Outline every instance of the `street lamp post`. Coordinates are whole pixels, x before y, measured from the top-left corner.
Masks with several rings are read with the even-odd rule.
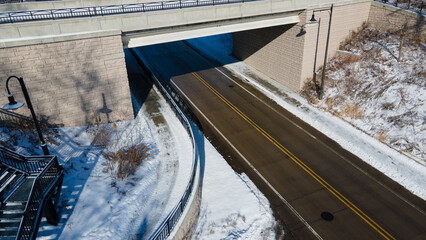
[[[28,107],[30,110],[38,135],[44,155],[50,155],[50,154],[45,141],[43,137],[41,129],[37,119],[27,90],[24,82],[23,77],[19,78],[15,76],[11,76],[7,79],[6,83],[6,87],[8,95],[9,103],[4,105],[2,109],[11,110],[15,110],[23,106],[25,104],[22,102],[15,102],[14,98],[9,89],[9,81],[13,78],[17,79],[19,82],[26,102]]]
[[[314,59],[313,74],[313,80],[316,85],[316,64],[317,58],[318,46],[319,38],[320,26],[321,18],[319,18],[318,23],[317,37],[316,42],[315,55]]]
[[[326,68],[327,58],[329,43],[330,34],[332,18],[333,8],[333,3],[330,8],[331,9],[318,10],[314,10],[310,21],[316,21],[314,14],[315,12],[324,11],[329,11],[329,16],[330,14],[329,21],[328,31],[327,35],[325,52],[323,68],[322,73],[321,83],[319,91],[319,99],[321,100],[323,96],[324,88],[324,84],[325,72]],[[314,71],[314,81],[316,76],[315,69],[316,58],[316,54],[315,52]],[[318,44],[319,28],[318,27],[317,40],[317,46]]]

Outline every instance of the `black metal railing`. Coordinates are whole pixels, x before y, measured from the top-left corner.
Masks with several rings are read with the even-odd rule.
[[[14,128],[17,126],[22,125],[22,122],[26,122],[28,124],[33,124],[32,120],[29,117],[15,113],[10,111],[4,110],[0,108],[0,127],[13,128]]]
[[[187,186],[180,200],[171,211],[150,237],[149,240],[161,240],[165,239],[169,236],[176,224],[179,220],[185,208],[188,203],[189,198],[192,193],[196,192],[194,188],[196,172],[198,165],[199,158],[198,149],[197,145],[195,141],[192,126],[189,119],[185,113],[192,114],[186,111],[187,107],[180,95],[175,92],[173,92],[172,88],[164,87],[160,81],[156,78],[154,74],[151,74],[151,77],[157,87],[170,105],[190,136],[193,149],[193,163],[190,178]],[[130,49],[131,52],[136,55],[137,60],[141,62],[146,65],[147,63],[143,58],[138,49]],[[198,186],[201,186],[199,182]],[[198,179],[201,181],[201,178]]]
[[[35,239],[38,228],[39,223],[41,219],[44,203],[48,198],[49,193],[55,188],[60,181],[62,176],[62,167],[60,166],[56,156],[52,156],[50,161],[45,165],[43,170],[39,173],[34,182],[31,189],[31,193],[29,196],[20,225],[18,234],[16,239]]]
[[[27,174],[30,175],[38,174],[41,168],[43,168],[52,158],[52,156],[48,156],[26,157],[19,154],[4,147],[0,146],[0,162],[6,166]]]
[[[415,12],[424,15],[425,5],[425,1],[423,0],[374,0],[374,1],[383,3],[397,7]]]
[[[90,17],[112,15],[120,14],[137,13],[175,9],[205,6],[211,6],[225,4],[240,3],[254,1],[262,1],[260,0],[174,0],[172,1],[167,1],[131,4],[120,5],[100,6],[92,7],[70,8],[58,9],[38,10],[11,12],[0,13],[0,24],[46,20],[52,20],[70,18]]]

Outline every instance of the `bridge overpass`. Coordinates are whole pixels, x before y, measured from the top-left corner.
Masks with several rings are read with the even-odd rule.
[[[0,79],[6,78],[10,75],[22,75],[28,82],[29,86],[41,100],[36,99],[39,113],[50,116],[53,121],[67,125],[83,125],[93,119],[87,112],[99,112],[93,115],[105,115],[109,120],[126,119],[132,118],[132,110],[127,107],[131,104],[124,59],[123,47],[133,47],[226,33],[234,33],[234,55],[262,72],[269,73],[273,79],[295,91],[300,89],[304,80],[312,74],[314,50],[317,34],[315,24],[307,24],[313,10],[327,10],[334,3],[332,30],[330,41],[331,56],[350,31],[355,29],[368,19],[370,0],[262,0],[256,1],[234,0],[189,0],[160,2],[127,0],[125,1],[92,0],[88,1],[58,1],[0,5],[0,58],[3,65],[0,69]],[[320,11],[315,14],[322,18],[319,39],[318,61],[323,57],[326,31],[328,27],[329,11]],[[48,17],[40,21],[15,22],[26,15],[32,18],[43,13]],[[139,10],[132,13],[124,13],[126,9],[135,8],[139,5]],[[101,109],[109,109],[112,114],[102,114]],[[47,100],[46,94],[54,97],[55,101]],[[6,18],[13,19],[13,23],[4,23]],[[64,107],[69,111],[56,111]],[[84,11],[91,16],[82,16]],[[248,42],[244,39],[256,39]]]
[[[195,0],[167,1],[154,3],[150,0],[139,2],[132,0],[115,2],[107,8],[100,8],[100,6],[107,6],[113,2],[104,0],[90,1],[60,1],[25,4],[15,4],[0,6],[0,12],[18,11],[22,14],[12,14],[12,19],[19,20],[19,15],[24,15],[23,11],[34,11],[29,15],[34,16],[40,15],[40,10],[55,10],[55,12],[45,11],[44,15],[52,15],[52,20],[22,22],[13,24],[4,24],[0,25],[1,38],[3,46],[11,46],[17,39],[26,38],[32,38],[49,37],[53,35],[76,34],[90,32],[118,30],[122,33],[124,45],[128,47],[135,47],[186,39],[233,32],[290,24],[301,22],[299,16],[302,11],[329,6],[333,3],[337,6],[365,2],[365,0],[264,0],[258,1],[230,0]],[[80,10],[74,12],[74,16],[60,13],[67,13],[68,8]],[[126,14],[119,14],[126,9],[133,8],[134,13]],[[91,13],[92,17],[81,16],[85,9]],[[5,14],[0,16],[6,18],[11,16]]]

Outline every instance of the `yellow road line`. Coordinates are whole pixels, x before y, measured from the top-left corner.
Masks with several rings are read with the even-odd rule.
[[[266,138],[291,159],[318,182],[323,186],[350,209],[386,239],[391,240],[396,240],[393,236],[384,229],[373,220],[339,192],[310,168],[303,162],[270,135],[228,100],[224,97],[201,77],[197,73],[193,72],[193,76],[195,77],[218,97],[233,110]]]

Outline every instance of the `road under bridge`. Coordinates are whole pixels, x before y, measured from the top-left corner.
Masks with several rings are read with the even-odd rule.
[[[426,235],[426,227],[425,202],[410,193],[399,185],[342,148],[336,143],[297,118],[230,73],[226,68],[210,62],[183,42],[171,43],[144,47],[139,49],[143,56],[147,59],[154,74],[170,85],[185,98],[200,122],[201,128],[225,156],[231,156],[228,160],[237,171],[245,172],[269,198],[273,208],[283,221],[290,238],[305,239],[424,239]]]

